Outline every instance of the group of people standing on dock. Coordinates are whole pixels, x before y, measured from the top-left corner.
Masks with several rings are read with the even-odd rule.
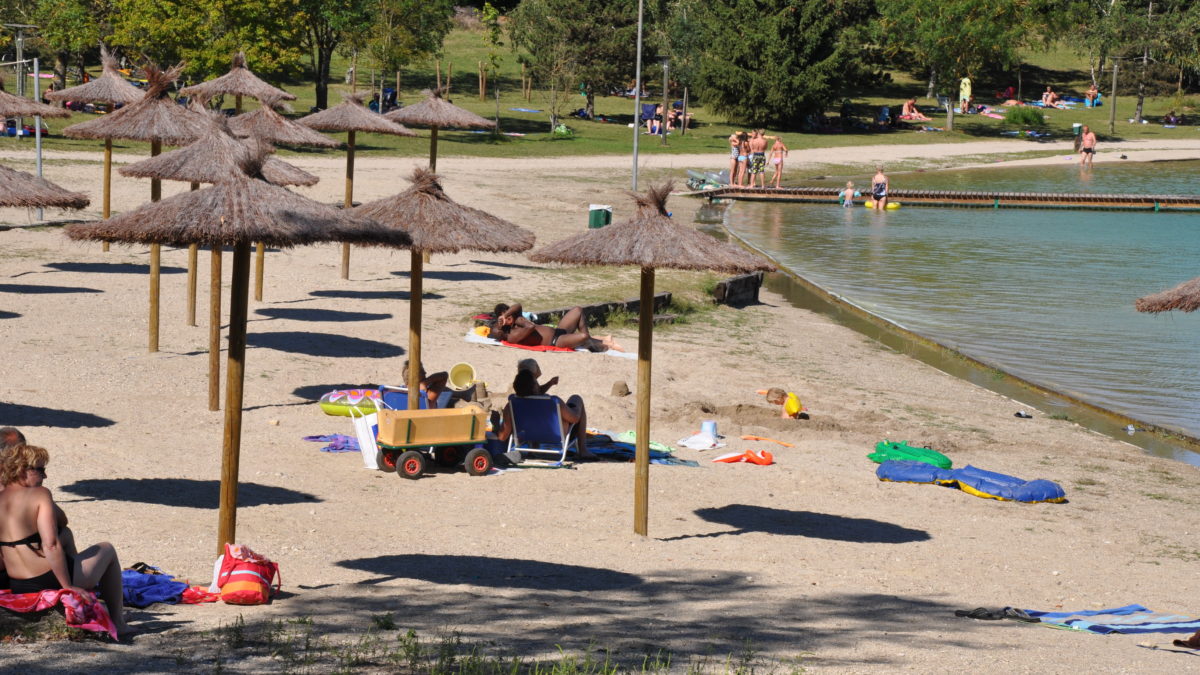
[[[780,136],[766,136],[763,129],[757,129],[750,132],[740,131],[729,135],[730,155],[728,185],[740,187],[754,187],[756,176],[760,187],[765,188],[768,182],[765,175],[768,158],[775,171],[769,182],[779,189],[782,177],[784,160],[788,155],[788,149],[784,144]],[[773,141],[769,150],[767,149],[768,141]]]

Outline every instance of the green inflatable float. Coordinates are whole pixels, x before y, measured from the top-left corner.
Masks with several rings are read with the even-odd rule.
[[[916,447],[909,445],[907,441],[893,442],[886,440],[876,444],[874,453],[869,454],[868,458],[874,462],[879,463],[890,460],[905,461],[917,461],[922,462],[945,469],[952,469],[952,461],[946,456],[927,447]]]

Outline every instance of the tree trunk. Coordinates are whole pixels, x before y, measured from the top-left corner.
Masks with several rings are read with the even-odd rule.
[[[328,85],[333,47],[318,47],[317,52],[317,59],[315,77],[316,108],[325,109],[328,107]]]
[[[594,91],[591,85],[588,85],[586,89],[586,111],[587,119],[594,119],[594,104],[595,98]]]
[[[61,52],[56,55],[54,71],[56,87],[60,90],[67,88],[67,71],[70,59],[70,53]],[[62,106],[64,102],[57,102],[56,105]]]
[[[936,67],[931,67],[927,87],[926,99],[935,99],[937,81],[937,71]]]

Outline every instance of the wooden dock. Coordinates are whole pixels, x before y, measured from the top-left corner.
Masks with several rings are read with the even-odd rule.
[[[1162,211],[1200,211],[1200,195],[1165,195],[1066,193],[956,191],[892,189],[889,194],[889,200],[903,205],[960,208],[994,208],[1123,210]],[[756,188],[725,187],[717,189],[682,193],[683,195],[704,198],[711,202],[719,199],[837,204],[842,189],[834,187]],[[858,205],[869,196],[855,199]]]

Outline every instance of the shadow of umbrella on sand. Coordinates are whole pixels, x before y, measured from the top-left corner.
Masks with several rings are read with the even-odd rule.
[[[180,146],[187,144],[207,130],[207,121],[201,113],[177,104],[168,97],[169,89],[182,71],[181,64],[164,71],[152,66],[143,67],[148,83],[144,97],[106,116],[64,128],[64,135],[72,138],[103,139],[117,138],[151,143],[151,156],[159,155],[163,144]],[[157,353],[159,345],[159,274],[161,260],[161,246],[154,242],[150,247],[150,294],[148,351]],[[161,182],[154,178],[151,182],[151,202],[157,202],[161,197]],[[195,276],[194,254],[189,253],[189,288],[193,288]]]
[[[456,203],[445,194],[435,174],[424,168],[416,168],[411,179],[412,185],[404,192],[356,207],[353,212],[384,225],[404,230],[411,236],[410,314],[409,364],[421,364],[421,344],[423,252],[452,253],[464,250],[492,252],[518,252],[530,250],[535,240],[533,233],[507,221],[482,211]],[[420,367],[409,367],[407,387],[414,392],[419,389]],[[409,409],[416,409],[420,397],[408,396]]]
[[[426,126],[430,128],[430,155],[429,166],[431,171],[436,171],[437,145],[439,128],[476,129],[495,129],[496,123],[455,105],[442,98],[442,89],[421,92],[428,97],[423,101],[400,108],[383,115],[386,119],[406,125],[417,126]]]
[[[243,167],[253,160],[257,153],[267,153],[269,145],[254,149],[231,135],[227,119],[220,113],[213,112],[208,114],[211,129],[192,144],[127,166],[119,170],[122,175],[137,177],[182,181],[192,183],[217,183],[244,175]],[[221,284],[222,274],[222,248],[218,246],[211,249],[209,334],[209,410],[219,410],[219,376]],[[266,156],[261,168],[262,177],[269,183],[279,186],[296,184],[309,185],[317,183],[317,177],[272,156]],[[189,305],[195,305],[194,288],[189,295]]]
[[[739,247],[719,241],[709,235],[672,221],[666,210],[666,202],[673,185],[668,182],[651,188],[644,194],[633,194],[637,207],[635,215],[628,220],[570,237],[537,250],[528,257],[536,262],[597,266],[636,266],[641,268],[641,284],[639,316],[636,444],[634,506],[634,532],[647,535],[650,421],[649,417],[653,318],[654,277],[657,267],[690,270],[712,270],[730,273],[772,271],[776,268],[766,260]]]
[[[349,211],[353,206],[353,182],[356,131],[402,136],[416,137],[416,133],[369,110],[363,105],[361,96],[354,94],[347,94],[343,102],[331,108],[301,118],[297,123],[320,131],[347,132],[346,178],[343,208]],[[342,255],[341,279],[349,279],[349,269],[350,251],[349,244],[343,244]]]
[[[341,147],[340,142],[325,136],[312,129],[285,118],[273,109],[281,103],[279,98],[264,97],[260,99],[261,107],[253,111],[239,115],[229,120],[230,132],[239,137],[258,138],[274,145],[301,146],[327,148]],[[254,296],[256,301],[263,300],[263,278],[265,262],[265,248],[260,242],[256,249],[255,283]]]
[[[1135,301],[1135,309],[1140,312],[1149,313],[1159,313],[1167,311],[1179,311],[1187,313],[1200,309],[1200,276],[1170,289],[1142,297]]]
[[[244,166],[245,174],[200,190],[183,193],[100,222],[68,226],[64,232],[72,239],[113,241],[133,244],[233,246],[233,251],[225,417],[221,477],[221,493],[217,549],[235,541],[238,475],[240,452],[250,257],[251,243],[260,241],[272,246],[287,247],[313,243],[344,241],[370,245],[405,246],[411,241],[406,232],[381,226],[358,215],[327,206],[266,182],[260,175],[264,155],[260,152]]]
[[[127,105],[142,99],[146,93],[132,84],[119,74],[116,59],[109,52],[102,44],[101,50],[102,74],[89,82],[73,87],[44,93],[47,100],[68,101],[83,103],[104,103],[113,106],[117,104]],[[102,190],[102,218],[109,218],[111,211],[112,138],[107,136],[104,140],[104,152]],[[103,251],[109,251],[108,242],[103,242]]]

